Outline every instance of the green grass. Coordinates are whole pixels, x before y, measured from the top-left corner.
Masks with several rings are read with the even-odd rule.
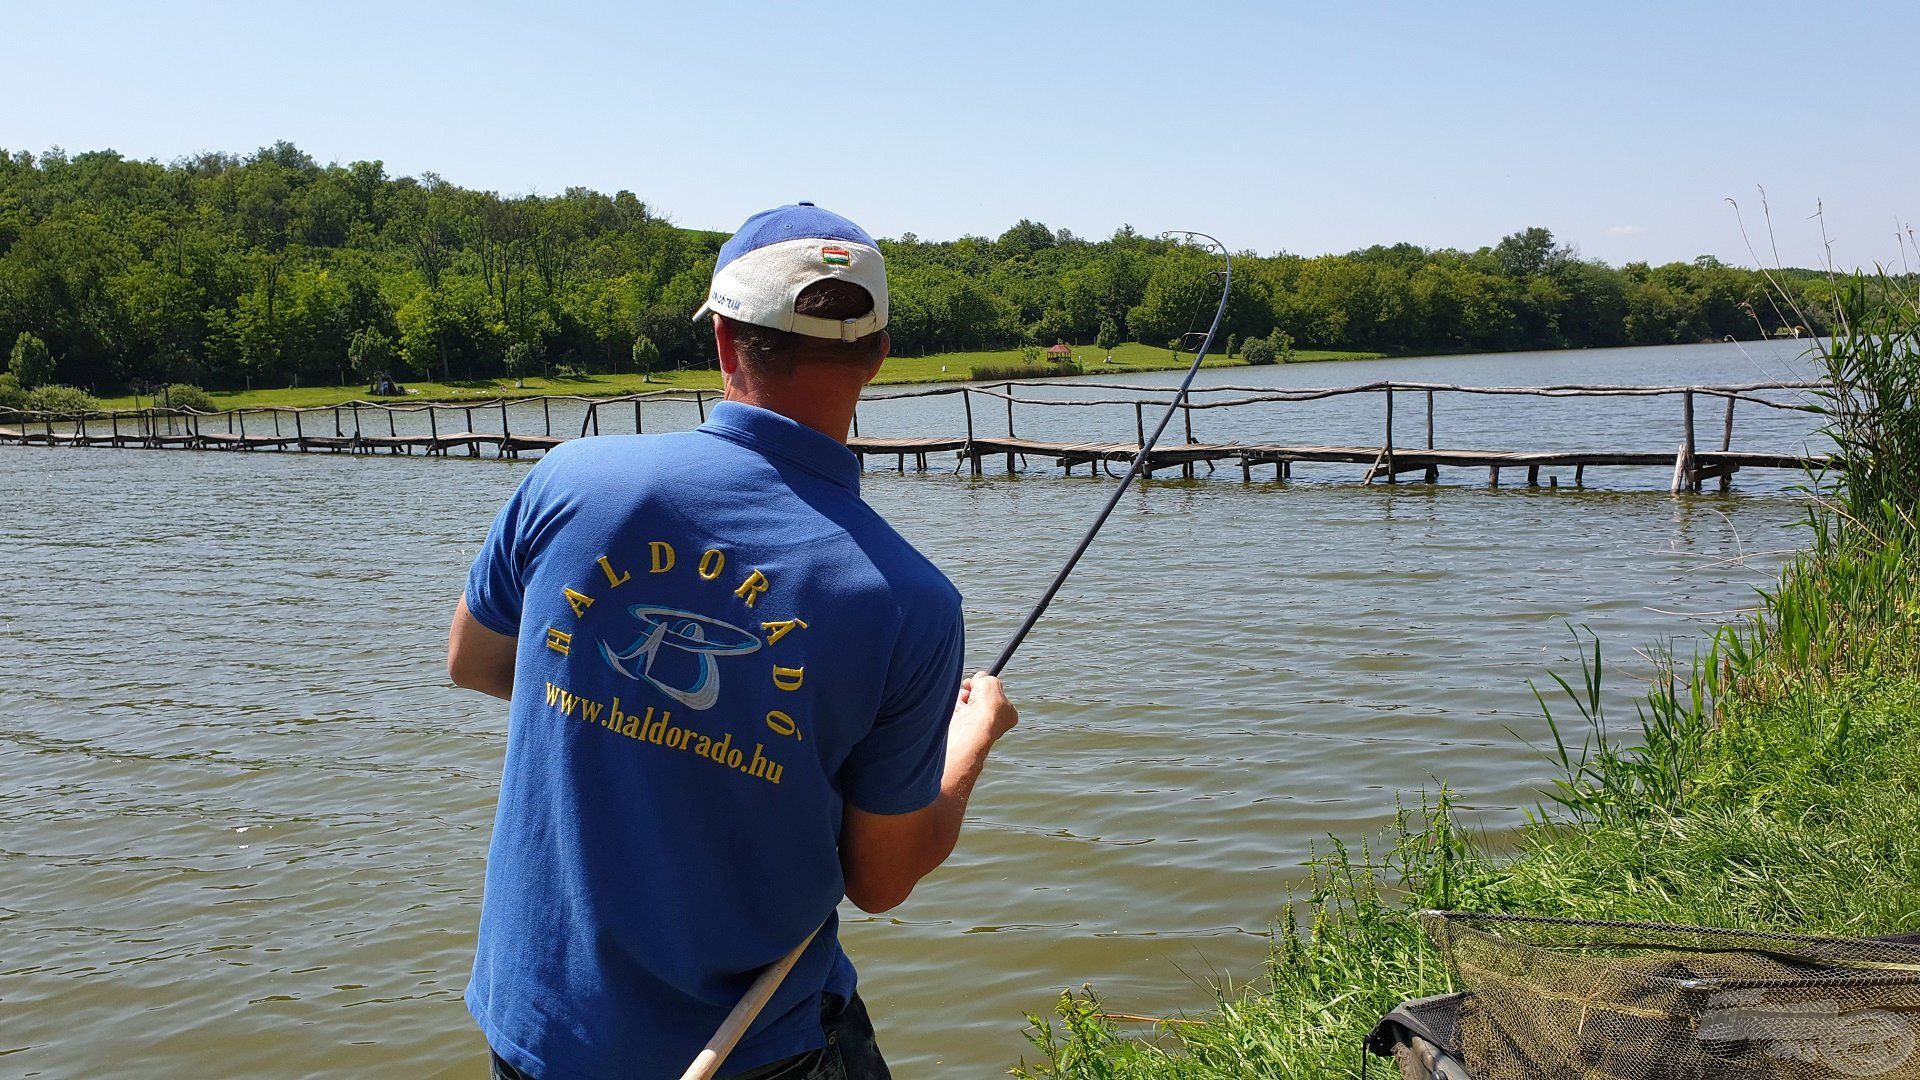
[[[398,402],[451,401],[566,394],[594,397],[611,397],[654,390],[679,389],[719,389],[720,377],[715,369],[661,372],[645,380],[637,373],[524,379],[524,386],[509,378],[452,382],[408,381],[403,384],[414,393],[402,398],[378,399]],[[975,367],[1019,367],[1024,359],[1019,349],[992,351],[947,353],[918,357],[890,357],[883,365],[876,386],[973,380]],[[1109,353],[1089,346],[1080,350],[1082,368],[1047,369],[1045,375],[1109,375],[1143,371],[1184,369],[1191,361],[1191,354],[1176,354],[1162,348],[1128,342],[1110,351],[1114,364],[1103,363]],[[368,397],[364,384],[213,392],[215,404],[222,409],[280,406],[325,406]],[[1376,359],[1381,353],[1299,350],[1295,362]],[[124,396],[102,400],[104,409],[128,409],[152,405],[149,397]],[[1243,366],[1242,360],[1210,355],[1205,367]]]
[[[1010,1070],[1019,1077],[1103,1080],[1354,1077],[1360,1075],[1359,1041],[1377,1019],[1401,1000],[1454,989],[1414,917],[1421,908],[1653,921],[1747,929],[1863,936],[1920,930],[1920,523],[1911,494],[1920,488],[1920,307],[1871,310],[1898,290],[1855,295],[1826,361],[1837,394],[1827,402],[1828,428],[1852,468],[1844,478],[1825,477],[1809,519],[1811,549],[1788,566],[1753,618],[1720,629],[1688,664],[1665,663],[1625,737],[1603,713],[1604,657],[1596,641],[1576,679],[1555,677],[1539,696],[1553,735],[1547,753],[1560,774],[1526,824],[1496,852],[1454,827],[1447,795],[1399,815],[1382,849],[1331,842],[1308,863],[1308,888],[1280,916],[1269,961],[1256,984],[1219,987],[1212,1012],[1142,1032],[1117,1026],[1091,987],[1062,995],[1050,1015],[1029,1017],[1035,1060]]]

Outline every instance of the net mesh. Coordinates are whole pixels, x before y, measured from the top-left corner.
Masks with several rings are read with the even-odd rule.
[[[1920,945],[1881,940],[1788,935],[1670,925],[1424,911],[1421,923],[1442,952],[1461,989],[1471,991],[1459,1013],[1459,1052],[1475,1080],[1673,1080],[1873,1077],[1920,1080]]]

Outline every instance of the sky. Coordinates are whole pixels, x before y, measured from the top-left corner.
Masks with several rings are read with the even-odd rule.
[[[1590,259],[1663,262],[1709,254],[1731,263],[1841,266],[1902,265],[1901,229],[1920,218],[1920,141],[1914,135],[1920,3],[1315,3],[866,3],[370,3],[6,1],[0,25],[0,149],[112,150],[165,162],[209,149],[244,154],[283,138],[322,161],[380,160],[393,176],[434,172],[457,184],[511,194],[626,189],[681,226],[727,230],[761,207],[805,198],[852,217],[878,236],[995,236],[1023,217],[1099,239],[1119,228],[1204,230],[1236,250],[1319,254],[1401,242],[1471,250],[1541,224]]]

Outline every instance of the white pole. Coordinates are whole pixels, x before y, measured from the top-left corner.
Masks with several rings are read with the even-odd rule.
[[[762,971],[682,1076],[680,1080],[712,1080],[722,1064],[818,933],[817,927],[801,943]]]

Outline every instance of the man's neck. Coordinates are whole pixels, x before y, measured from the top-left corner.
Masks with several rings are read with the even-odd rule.
[[[744,386],[737,381],[729,380],[725,388],[724,399],[768,410],[821,433],[844,445],[847,441],[858,398],[839,394],[811,393],[773,393],[762,387]]]

